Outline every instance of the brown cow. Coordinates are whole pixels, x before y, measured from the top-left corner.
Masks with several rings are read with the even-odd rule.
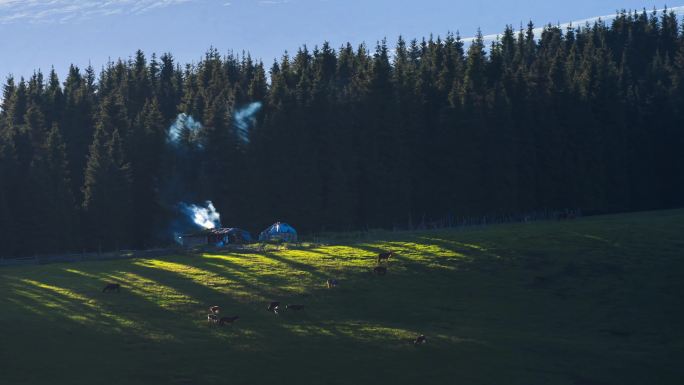
[[[218,306],[210,306],[209,308],[209,312],[214,314],[218,314],[220,310],[220,307]]]
[[[378,256],[378,263],[379,265],[381,261],[388,261],[390,257],[391,257],[396,254],[392,251],[390,251],[388,252],[380,253]]]

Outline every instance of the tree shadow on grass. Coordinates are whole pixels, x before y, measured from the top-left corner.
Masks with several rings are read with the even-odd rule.
[[[236,284],[228,289],[231,290],[239,289],[237,296],[245,296],[254,298],[262,302],[269,301],[281,292],[280,287],[288,286],[292,283],[285,278],[272,274],[267,278],[257,273],[253,273],[241,266],[224,260],[214,260],[214,262],[208,260],[198,263],[198,266],[206,270],[222,276],[226,277]],[[254,279],[249,279],[250,275]],[[233,296],[236,293],[231,292]]]
[[[326,274],[324,274],[318,269],[304,263],[298,262],[292,259],[281,256],[271,252],[266,252],[262,255],[265,257],[282,263],[286,265],[295,270],[304,271],[308,273],[322,281],[323,281],[329,278]]]
[[[25,303],[31,303],[35,309],[24,308],[20,312],[35,310],[49,315],[48,319],[55,321],[68,320],[97,332],[111,333],[141,337],[146,339],[187,341],[196,337],[187,335],[188,330],[202,331],[206,324],[206,316],[208,304],[221,304],[223,308],[239,311],[244,313],[253,310],[248,306],[241,306],[229,296],[224,295],[212,289],[166,271],[156,271],[147,267],[128,264],[125,269],[112,273],[96,275],[84,273],[80,275],[89,281],[77,280],[81,285],[74,289],[58,286],[58,282],[27,282],[18,280],[11,303],[20,306]],[[181,293],[176,287],[181,287],[183,291],[182,302],[165,306],[154,299],[162,300],[164,292]],[[123,284],[121,293],[108,293],[104,294],[100,292],[101,282],[119,280]],[[156,288],[164,288],[159,291],[152,291],[140,285],[150,285]],[[183,330],[184,332],[173,335],[165,332],[169,330]],[[209,329],[208,333],[214,334],[221,333],[218,329]],[[259,335],[253,329],[249,335]],[[92,294],[82,294],[84,289]]]
[[[250,361],[273,365],[280,371],[301,363],[302,359],[311,359],[313,364],[324,369],[321,373],[329,373],[337,367],[340,357],[355,357],[372,358],[372,354],[402,360],[422,368],[453,356],[452,330],[437,330],[432,323],[443,322],[442,317],[421,324],[421,319],[406,314],[415,303],[407,303],[399,296],[392,295],[403,286],[403,276],[379,278],[365,272],[348,273],[347,287],[337,290],[327,291],[320,286],[310,289],[317,294],[304,302],[307,307],[303,313],[285,313],[279,316],[266,312],[262,304],[242,303],[232,296],[228,286],[214,285],[212,279],[251,285],[268,284],[269,279],[257,275],[254,280],[245,279],[242,266],[231,261],[211,262],[204,258],[185,261],[173,257],[164,265],[129,263],[113,272],[99,275],[87,287],[100,291],[101,279],[117,279],[126,277],[125,273],[140,277],[132,285],[163,285],[200,303],[213,304],[217,303],[241,313],[242,319],[234,326],[223,328],[210,328],[194,319],[206,313],[205,305],[195,311],[192,304],[166,309],[162,306],[151,306],[155,297],[161,294],[141,286],[139,295],[135,290],[125,290],[120,294],[106,295],[106,308],[134,321],[145,320],[150,323],[135,330],[144,333],[156,333],[158,329],[175,336],[174,340],[163,340],[153,349],[157,352],[169,349],[176,355],[192,355],[193,369],[179,372],[160,363],[169,372],[161,374],[145,371],[144,381],[155,382],[164,376],[200,381],[210,374],[219,378],[242,365],[252,368]],[[353,371],[338,375],[341,383],[372,372],[374,364],[368,361],[364,367],[360,361]],[[420,332],[433,336],[439,332],[446,336],[434,339],[429,347],[416,349],[408,341]],[[283,263],[282,273],[286,275],[288,270],[301,271],[301,263]],[[264,379],[257,373],[243,373],[236,376],[245,380]],[[315,274],[309,274],[313,282],[323,281]],[[267,295],[271,289],[261,289],[258,295]],[[287,284],[295,280],[289,278],[277,282]],[[403,380],[397,375],[392,379],[396,383]],[[283,352],[297,352],[283,358]],[[68,312],[77,312],[82,310],[78,307]],[[133,304],[129,303],[134,296],[138,297]],[[427,317],[435,316],[435,309]]]
[[[170,328],[184,331],[179,334],[180,342],[191,341],[206,333],[218,338],[236,329],[211,327],[207,325],[206,317],[208,306],[213,305],[219,305],[222,309],[223,315],[228,316],[235,314],[247,314],[255,310],[256,304],[242,301],[223,286],[213,285],[209,282],[198,281],[196,276],[190,276],[186,273],[161,269],[145,264],[130,263],[122,270],[106,276],[123,280],[131,276],[135,277],[135,285],[145,284],[154,286],[155,289],[164,288],[159,291],[152,291],[136,286],[131,287],[131,281],[123,281],[124,286],[121,295],[132,293],[146,303],[142,305],[130,306],[120,309],[127,314],[139,312],[148,315],[154,326],[162,328]],[[182,269],[186,268],[195,273],[200,273],[209,278],[221,279],[221,276],[210,271],[199,268],[196,259],[192,265],[183,265]],[[158,303],[163,299],[164,292],[170,292],[182,295],[181,302],[166,305]],[[254,336],[260,335],[256,329],[250,328],[239,333]],[[173,268],[181,268],[180,264],[174,264]]]
[[[34,280],[17,278],[14,282],[9,282],[11,297],[6,298],[19,306],[26,304],[24,310],[39,309],[42,323],[49,322],[58,322],[62,320],[66,320],[86,328],[109,334],[129,334],[147,338],[151,336],[167,339],[174,338],[165,334],[162,328],[156,328],[149,324],[146,317],[121,312],[120,306],[121,304],[104,297],[96,297],[94,293],[88,294],[43,280],[39,281]],[[137,298],[133,301],[137,302],[141,299]],[[153,316],[159,316],[153,312]]]

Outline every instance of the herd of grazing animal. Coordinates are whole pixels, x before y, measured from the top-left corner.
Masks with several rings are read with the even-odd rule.
[[[214,325],[223,326],[227,324],[231,325],[240,318],[238,315],[227,317],[219,317],[220,310],[219,306],[214,305],[209,307],[207,316],[207,320],[210,325]],[[375,275],[382,276],[386,275],[388,271],[387,267],[380,265],[383,261],[388,263],[390,257],[396,255],[394,251],[389,251],[378,254],[377,261],[377,265],[372,271]],[[268,304],[267,311],[272,312],[277,316],[282,309],[280,301],[273,301]],[[110,292],[115,292],[120,293],[121,284],[117,283],[107,283],[102,291],[103,293]],[[298,304],[288,304],[283,308],[286,310],[300,311],[304,309],[304,305]],[[414,346],[425,344],[427,340],[426,336],[421,334],[412,341]],[[327,279],[326,284],[328,289],[337,288],[339,283],[337,279]]]

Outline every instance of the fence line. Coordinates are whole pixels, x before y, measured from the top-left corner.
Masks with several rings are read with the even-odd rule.
[[[577,209],[566,209],[564,210],[543,210],[531,211],[526,213],[510,214],[504,214],[473,216],[456,216],[449,214],[436,220],[431,220],[427,221],[424,217],[419,224],[402,226],[398,225],[393,226],[393,231],[413,231],[417,230],[456,229],[471,227],[481,227],[490,225],[512,223],[521,223],[564,219],[568,219],[582,216],[581,210]]]
[[[372,238],[375,232],[405,232],[439,230],[448,230],[463,231],[480,229],[492,225],[519,223],[527,223],[543,221],[572,219],[583,216],[582,210],[577,209],[567,209],[563,210],[539,210],[516,214],[483,215],[477,216],[457,216],[448,214],[439,219],[433,220],[428,220],[424,217],[416,224],[409,223],[402,225],[394,224],[391,229],[385,229],[381,228],[375,229],[367,228],[360,230],[341,232],[321,232],[312,234],[313,242],[336,240],[344,239],[357,241],[366,240]]]

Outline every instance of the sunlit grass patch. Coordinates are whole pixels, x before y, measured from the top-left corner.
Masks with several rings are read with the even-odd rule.
[[[87,273],[83,271],[71,268],[65,268],[64,271],[69,273],[78,275],[84,277],[94,279],[99,279],[100,277],[94,274]]]
[[[131,272],[119,271],[106,276],[114,281],[125,282],[125,290],[129,290],[133,293],[145,299],[154,304],[166,309],[172,309],[180,307],[195,306],[201,305],[199,301],[170,286],[166,285]]]
[[[390,346],[409,345],[419,333],[415,331],[380,324],[376,324],[361,320],[349,320],[341,324],[337,324],[333,326],[335,332],[345,337],[368,343],[373,343],[382,344]]]
[[[154,269],[162,270],[177,274],[196,283],[215,290],[220,291],[226,286],[234,282],[227,278],[218,274],[195,267],[189,264],[183,264],[175,262],[160,260],[142,260],[134,262],[135,265]]]
[[[299,324],[288,324],[283,326],[283,328],[292,333],[299,338],[306,338],[314,336],[319,336],[335,337],[336,335],[330,328],[323,325]]]
[[[134,321],[114,312],[106,310],[94,299],[65,288],[29,279],[23,279],[20,281],[30,287],[38,288],[48,293],[45,294],[36,292],[18,291],[26,297],[34,299],[34,303],[40,303],[63,316],[77,322],[84,323],[94,324],[98,323],[98,319],[103,319],[111,323],[115,330],[120,330],[123,328],[137,328],[138,324]]]
[[[95,301],[77,293],[71,290],[48,284],[29,279],[23,279],[20,281],[26,284],[58,294],[69,299],[77,301],[84,304],[91,304],[95,302]]]

